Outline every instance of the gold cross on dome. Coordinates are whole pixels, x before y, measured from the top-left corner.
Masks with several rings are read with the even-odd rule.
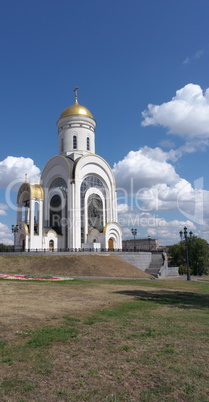
[[[78,102],[78,89],[80,89],[76,86],[73,91],[75,95],[75,102]]]

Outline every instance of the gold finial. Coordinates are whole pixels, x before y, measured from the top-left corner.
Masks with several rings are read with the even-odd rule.
[[[25,175],[25,182],[28,182],[27,177],[27,172]]]
[[[75,103],[78,103],[78,89],[80,89],[76,86],[73,91],[75,95]]]

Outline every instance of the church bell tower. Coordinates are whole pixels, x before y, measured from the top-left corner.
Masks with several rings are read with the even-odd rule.
[[[93,117],[90,111],[86,107],[82,106],[78,103],[78,87],[75,87],[74,91],[75,97],[75,101],[73,105],[65,109],[62,113],[57,123],[58,128],[59,142],[59,153],[60,155],[69,157],[74,160],[84,155],[89,154],[95,154],[95,132],[96,122]]]

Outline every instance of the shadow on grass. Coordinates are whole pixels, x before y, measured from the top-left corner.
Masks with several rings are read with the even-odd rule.
[[[125,290],[122,291],[113,292],[119,294],[124,294],[135,298],[135,300],[142,301],[149,301],[159,303],[159,304],[175,306],[175,307],[188,309],[191,308],[209,308],[209,295],[206,295],[188,292],[174,291],[160,291],[156,292],[152,291],[132,290]]]

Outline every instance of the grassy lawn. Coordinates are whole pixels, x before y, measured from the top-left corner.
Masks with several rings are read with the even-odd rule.
[[[0,376],[0,401],[112,401],[209,401],[209,283],[178,281],[147,281],[81,280],[58,282],[16,282],[1,280],[0,284],[1,300],[1,312],[0,357],[1,361]]]

